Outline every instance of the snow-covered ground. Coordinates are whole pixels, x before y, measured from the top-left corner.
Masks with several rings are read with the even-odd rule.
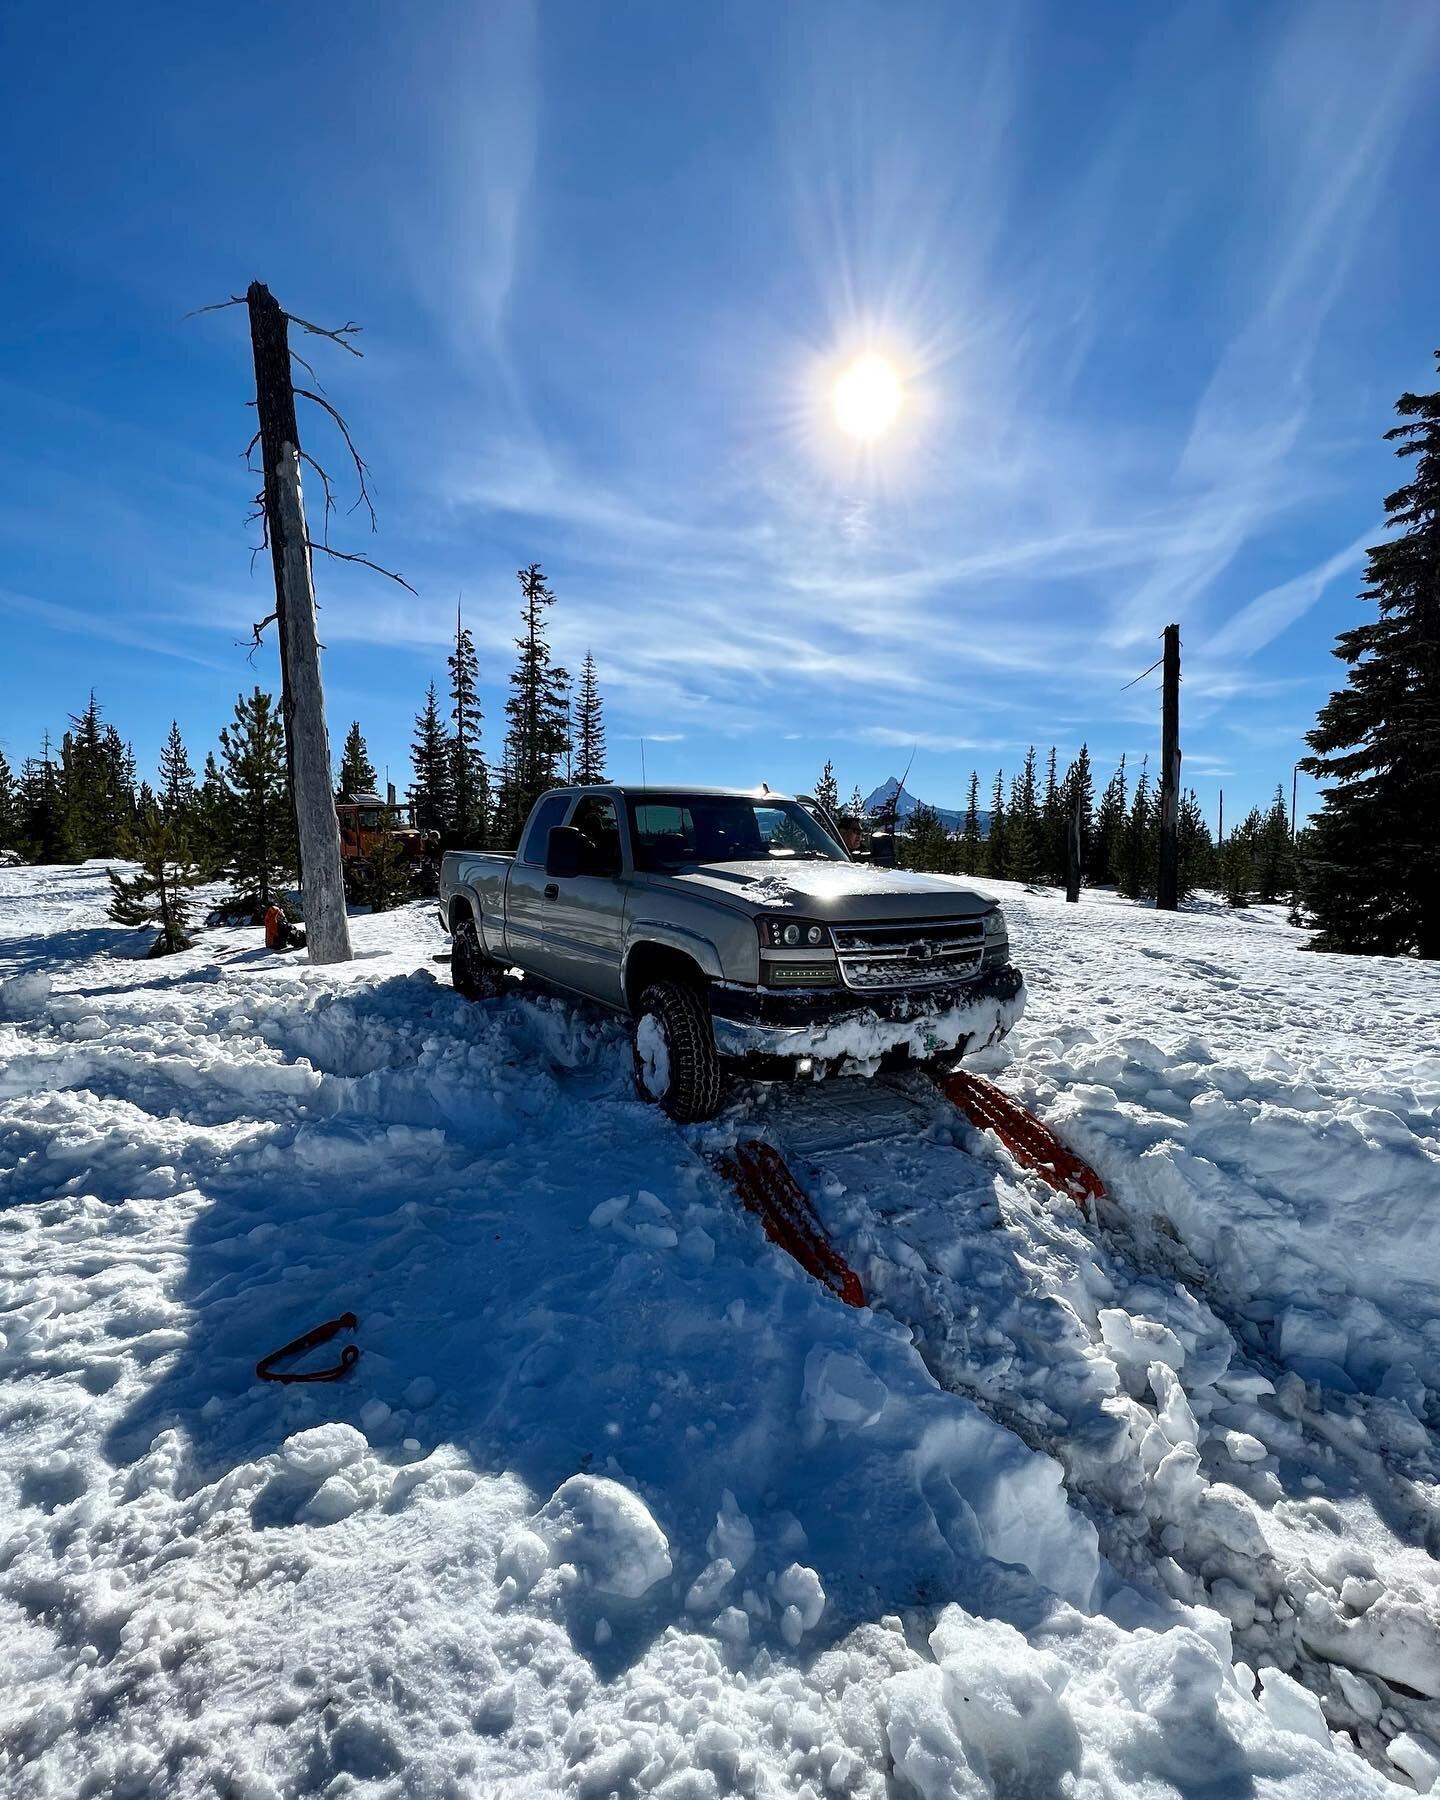
[[[1430,967],[1312,957],[1275,913],[1160,915],[1088,894],[1079,908],[998,885],[1030,984],[1029,1012],[991,1068],[1097,1165],[1112,1194],[1094,1223],[1014,1169],[916,1078],[741,1092],[719,1126],[682,1134],[635,1098],[619,1025],[525,993],[473,1008],[453,996],[426,908],[352,922],[360,956],[340,971],[265,954],[254,931],[211,931],[184,957],[143,961],[144,936],[105,922],[103,869],[0,870],[0,1788],[7,1794],[850,1795],[1389,1794],[1440,1773],[1440,1419],[1440,980]],[[741,1127],[776,1139],[865,1282],[872,1310],[847,1310],[763,1239],[704,1156]],[[254,1380],[257,1357],[349,1308],[361,1360],[342,1383],[284,1389]]]

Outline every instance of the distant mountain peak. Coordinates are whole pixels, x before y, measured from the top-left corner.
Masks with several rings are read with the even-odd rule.
[[[865,811],[872,815],[889,809],[894,803],[898,819],[903,822],[912,814],[918,805],[926,804],[907,787],[902,790],[900,780],[891,775],[864,800]],[[946,830],[957,831],[963,827],[964,811],[933,807]],[[980,818],[982,835],[988,827],[988,815],[981,813]]]

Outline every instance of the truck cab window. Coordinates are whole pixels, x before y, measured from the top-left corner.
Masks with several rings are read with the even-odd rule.
[[[563,823],[570,801],[570,795],[556,794],[548,797],[536,807],[518,857],[520,862],[541,866],[545,865],[549,830]]]
[[[581,800],[570,822],[585,837],[591,853],[590,872],[605,875],[619,874],[622,865],[618,820],[614,804],[610,799],[599,796],[590,796]]]

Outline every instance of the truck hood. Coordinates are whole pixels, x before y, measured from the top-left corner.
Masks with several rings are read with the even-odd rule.
[[[651,875],[646,882],[711,896],[755,914],[786,909],[827,921],[927,919],[977,916],[991,910],[995,902],[953,878],[854,863],[804,862],[779,866],[771,860],[691,866],[667,875]]]

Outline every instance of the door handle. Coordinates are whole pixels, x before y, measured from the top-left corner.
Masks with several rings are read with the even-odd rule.
[[[558,884],[552,882],[546,885],[543,890],[543,897],[547,900],[554,900],[558,898],[559,892]]]

